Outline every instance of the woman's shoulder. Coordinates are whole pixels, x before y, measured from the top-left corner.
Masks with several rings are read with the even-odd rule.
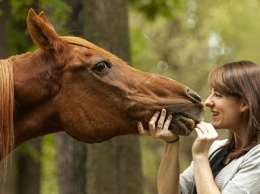
[[[251,160],[260,162],[260,144],[259,144],[255,146],[245,154],[245,160]]]

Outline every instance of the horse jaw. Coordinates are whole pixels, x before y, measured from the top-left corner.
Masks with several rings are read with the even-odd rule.
[[[71,84],[64,86],[56,98],[58,106],[60,119],[63,124],[65,131],[78,140],[89,143],[94,143],[103,141],[116,136],[128,134],[138,134],[137,122],[141,121],[147,130],[148,128],[148,123],[153,114],[157,111],[166,108],[168,114],[174,115],[174,120],[171,129],[174,133],[181,135],[189,135],[194,128],[194,124],[200,121],[203,117],[203,106],[201,102],[191,97],[188,92],[188,88],[183,86],[177,82],[168,79],[161,76],[153,75],[137,71],[126,65],[123,72],[133,71],[132,75],[138,75],[143,78],[142,85],[128,82],[115,82],[111,83],[106,79],[106,83],[101,80],[98,80],[85,73],[77,76],[70,72],[64,77],[64,81]],[[182,115],[176,124],[175,120],[178,115]],[[156,86],[167,85],[170,87],[161,88]],[[126,79],[123,73],[118,74]],[[120,78],[115,75],[114,79],[117,80]],[[86,87],[87,82],[90,84]],[[179,90],[182,92],[177,92]]]

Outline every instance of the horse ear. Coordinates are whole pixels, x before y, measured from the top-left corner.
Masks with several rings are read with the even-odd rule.
[[[28,13],[27,20],[27,26],[31,36],[33,42],[43,49],[47,51],[60,50],[62,46],[62,42],[59,37],[51,23],[48,20],[43,12],[41,12],[38,16],[36,13],[33,9],[30,9]]]
[[[44,12],[42,10],[38,16],[42,19],[42,20],[46,22],[47,25],[47,22],[49,26],[56,34],[54,27],[53,26],[47,18]]]

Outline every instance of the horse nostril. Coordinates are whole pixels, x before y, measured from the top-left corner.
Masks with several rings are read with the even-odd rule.
[[[189,88],[187,90],[188,95],[197,101],[202,102],[201,97],[194,91]]]

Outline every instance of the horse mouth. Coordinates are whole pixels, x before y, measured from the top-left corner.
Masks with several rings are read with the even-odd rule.
[[[179,114],[172,114],[173,118],[169,128],[173,133],[177,135],[186,136],[190,135],[193,130],[195,126],[200,120],[196,120],[189,117],[190,116],[186,116]]]

